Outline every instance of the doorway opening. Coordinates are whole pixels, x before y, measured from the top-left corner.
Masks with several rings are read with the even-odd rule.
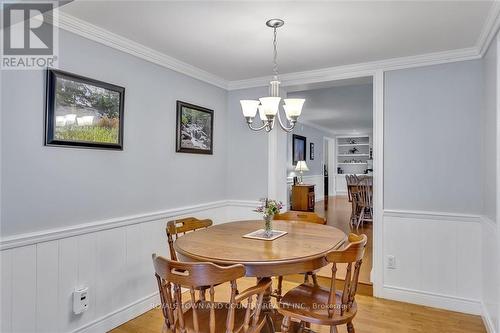
[[[374,225],[375,218],[373,195],[377,185],[373,182],[374,162],[374,109],[375,105],[373,75],[357,78],[287,87],[287,98],[305,98],[306,102],[297,126],[289,136],[289,157],[287,163],[287,174],[289,181],[289,193],[292,194],[293,179],[297,176],[294,164],[296,156],[291,156],[295,144],[293,136],[300,136],[306,143],[303,158],[307,166],[307,171],[301,173],[302,184],[313,185],[315,201],[313,211],[327,219],[327,224],[340,229],[347,234],[351,232],[368,236],[368,243],[359,279],[367,293],[371,294],[373,281],[372,276]],[[331,269],[327,266],[318,273],[319,279],[331,277]],[[358,189],[365,191],[362,196],[357,193]],[[296,210],[293,206],[293,197],[289,209]]]

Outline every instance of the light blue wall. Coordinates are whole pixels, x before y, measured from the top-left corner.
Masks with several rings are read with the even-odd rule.
[[[483,78],[484,82],[483,96],[484,110],[482,116],[483,120],[482,125],[483,139],[482,143],[483,151],[483,184],[484,214],[495,223],[497,218],[497,185],[495,180],[497,175],[497,157],[495,153],[498,151],[497,142],[497,77],[497,42],[494,40],[482,61]]]
[[[255,200],[267,196],[268,186],[268,133],[261,131],[256,132],[249,129],[243,116],[241,111],[240,100],[245,99],[252,99],[256,100],[261,97],[268,95],[268,87],[253,88],[231,91],[227,93],[227,105],[228,113],[227,117],[228,135],[226,139],[228,147],[228,158],[227,189],[228,197],[232,199],[245,200]],[[255,126],[260,125],[256,122]]]
[[[63,70],[126,87],[125,106],[124,151],[112,151],[50,147],[43,147],[44,91],[44,71],[3,71],[1,96],[2,192],[1,232],[3,236],[95,221],[103,219],[157,211],[165,209],[226,199],[227,165],[227,147],[230,143],[227,133],[227,91],[153,64],[124,53],[61,30],[60,41],[59,67]],[[214,109],[214,156],[175,153],[175,136],[176,99]]]
[[[395,209],[478,214],[482,212],[482,192],[481,137],[482,77],[480,61],[466,61],[454,63],[386,72],[385,76],[384,151],[384,209]]]

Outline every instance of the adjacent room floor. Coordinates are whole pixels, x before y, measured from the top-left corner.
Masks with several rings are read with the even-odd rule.
[[[361,268],[359,282],[366,284],[371,284],[370,277],[370,273],[372,269],[372,263],[373,245],[372,241],[373,237],[373,227],[372,223],[366,223],[358,229],[351,227],[349,223],[351,214],[351,204],[348,200],[347,196],[331,196],[326,200],[317,202],[315,208],[315,212],[327,219],[327,224],[339,228],[347,234],[351,232],[358,234],[367,234],[368,240],[363,261]],[[330,272],[324,271],[323,275]]]
[[[356,300],[358,304],[358,314],[353,322],[357,333],[399,333],[414,332],[437,333],[482,333],[486,332],[480,316],[470,315],[399,302],[380,299],[362,295],[357,295]],[[157,333],[161,331],[163,319],[161,311],[158,307],[110,331],[114,333]],[[216,287],[216,300],[227,300],[229,296],[228,283]],[[256,280],[249,278],[238,280],[239,289],[247,288],[253,284]],[[312,325],[312,329],[319,333],[328,333],[330,328]],[[298,284],[284,281],[284,290],[292,288]],[[339,333],[347,333],[346,327],[339,327]],[[187,291],[183,296],[187,301],[190,295]]]

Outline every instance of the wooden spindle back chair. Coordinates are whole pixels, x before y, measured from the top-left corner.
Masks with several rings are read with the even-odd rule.
[[[357,187],[358,190],[357,197],[359,209],[359,216],[357,220],[356,226],[357,228],[365,222],[363,221],[373,221],[373,181],[371,177],[366,177],[360,181]]]
[[[279,220],[298,221],[314,223],[321,224],[325,224],[327,223],[326,219],[313,212],[293,211],[288,211],[283,213],[277,214],[274,215],[274,220]],[[280,300],[282,293],[283,276],[278,276],[278,282],[277,289],[274,291],[273,296]],[[315,272],[306,272],[304,275],[304,282],[309,282],[309,276],[312,276],[313,283],[317,284],[317,277]]]
[[[350,221],[351,225],[355,225],[357,223],[359,216],[359,207],[357,193],[358,195],[358,189],[357,185],[359,184],[360,180],[360,178],[356,175],[346,175],[346,179],[348,194],[348,199],[350,203],[351,201],[351,212]]]
[[[162,311],[164,318],[163,333],[217,333],[224,332],[259,333],[265,323],[265,317],[260,315],[264,294],[271,285],[271,279],[261,279],[257,285],[249,288],[237,294],[237,280],[245,275],[245,269],[243,265],[219,266],[212,263],[189,263],[175,261],[153,254],[152,258],[161,299]],[[215,290],[213,286],[230,281],[229,303],[215,302]],[[189,289],[190,299],[187,303],[182,303],[181,287]],[[209,300],[204,299],[200,287],[209,285]],[[199,293],[199,298],[195,297],[198,289]]]
[[[346,181],[348,192],[348,196],[349,202],[351,202],[353,201],[353,197],[351,192],[352,188],[352,185],[356,185],[358,184],[360,180],[358,176],[353,174],[354,175],[346,175]]]
[[[174,241],[180,236],[185,234],[185,233],[193,231],[204,228],[207,228],[213,225],[213,221],[209,219],[200,220],[191,216],[186,218],[169,221],[167,222],[166,231],[170,253],[171,260],[178,260],[174,246]]]
[[[326,325],[331,327],[331,332],[337,332],[336,326],[346,324],[349,333],[354,333],[354,328],[352,321],[357,312],[357,305],[355,301],[355,297],[357,290],[360,270],[367,241],[367,235],[360,235],[350,234],[348,237],[348,243],[343,249],[330,252],[326,256],[327,261],[332,264],[332,271],[331,284],[329,289],[317,285],[303,284],[291,290],[285,294],[280,303],[279,311],[284,317],[282,328],[282,333],[288,333],[290,328],[291,319],[299,320],[303,323]],[[347,268],[343,290],[339,291],[336,290],[337,268],[337,264],[347,264]]]

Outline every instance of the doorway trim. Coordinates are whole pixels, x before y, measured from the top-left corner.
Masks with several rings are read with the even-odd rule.
[[[335,164],[334,162],[336,158],[335,142],[335,138],[329,137],[324,137],[323,144],[323,148],[325,148],[325,143],[328,142],[328,160],[323,162],[327,164],[328,168],[328,174],[329,180],[328,184],[329,190],[328,189],[329,194],[335,196],[336,194],[336,189],[335,168]],[[324,153],[323,157],[326,154]]]
[[[371,278],[373,285],[373,293],[375,297],[382,297],[384,283],[383,282],[384,262],[383,258],[384,202],[384,176],[383,172],[384,148],[384,69],[378,69],[376,70],[357,71],[350,73],[340,73],[337,75],[329,75],[326,77],[319,77],[314,80],[306,80],[310,84],[364,77],[372,77],[373,93],[373,146],[374,168],[373,177],[374,191],[373,195],[374,209],[373,234],[373,264]],[[269,188],[268,195],[276,195],[280,193],[286,192],[287,186],[286,181],[283,182],[282,174],[286,172],[282,166],[287,164],[286,154],[285,154],[277,148],[281,146],[277,141],[276,133],[271,133],[268,137],[269,142],[268,161]],[[295,85],[289,83],[284,87],[286,95],[287,86]]]

